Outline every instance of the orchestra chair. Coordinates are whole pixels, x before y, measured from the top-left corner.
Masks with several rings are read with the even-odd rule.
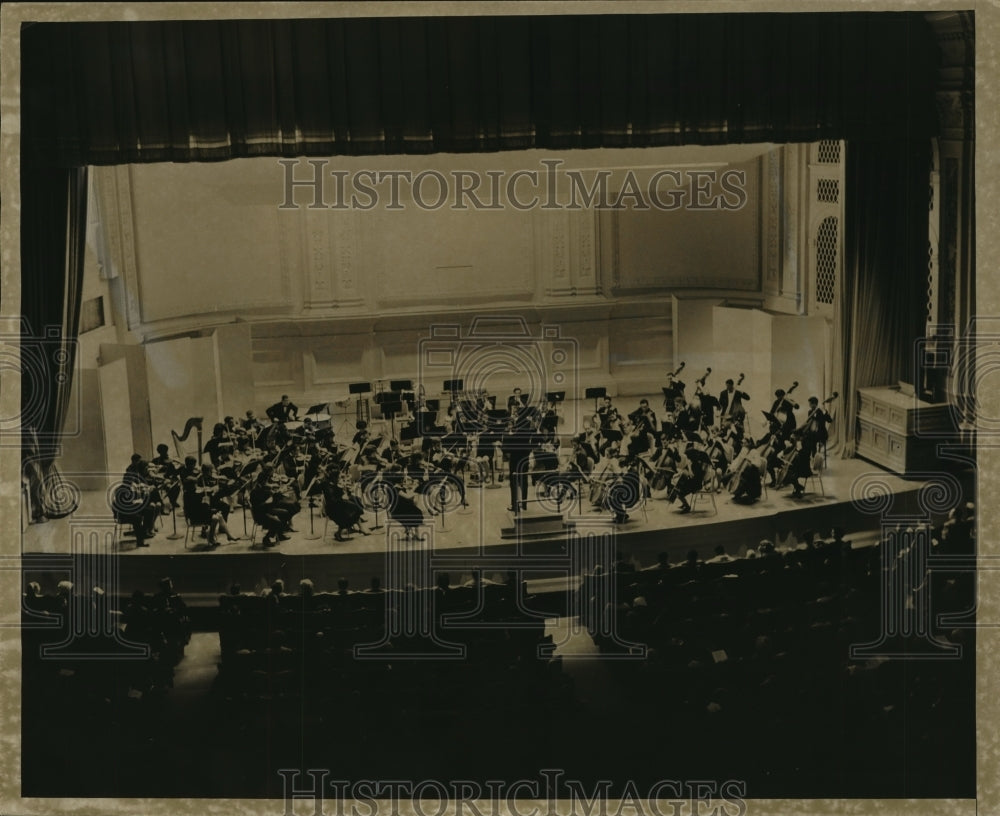
[[[197,544],[197,538],[200,532],[200,525],[195,525],[185,513],[185,519],[186,527],[184,541],[184,549],[187,550],[196,548]],[[189,548],[189,539],[192,545]]]
[[[711,502],[713,509],[713,515],[718,513],[715,495],[715,482],[716,476],[713,470],[710,476],[706,477],[700,489],[693,494],[690,504],[693,513],[700,498],[708,498]]]
[[[816,453],[811,462],[811,472],[805,483],[812,482],[812,492],[815,493],[817,482],[819,486],[819,494],[825,497],[825,490],[822,478],[822,473],[825,469],[826,464],[825,459],[825,445],[823,454]]]

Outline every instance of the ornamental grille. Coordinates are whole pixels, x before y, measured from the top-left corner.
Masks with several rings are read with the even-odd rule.
[[[836,283],[838,235],[838,219],[834,215],[824,219],[819,226],[816,243],[816,294],[817,304],[833,305]]]
[[[839,180],[835,179],[819,179],[817,186],[817,198],[819,202],[837,203],[839,199]]]
[[[841,157],[841,143],[836,140],[823,140],[819,142],[818,151],[818,162],[825,164],[836,164],[840,163]]]

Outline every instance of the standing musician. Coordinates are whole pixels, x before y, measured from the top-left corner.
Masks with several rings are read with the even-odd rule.
[[[675,414],[679,409],[676,401],[684,399],[684,394],[685,384],[678,380],[674,380],[674,372],[667,372],[667,384],[663,387],[664,399],[664,410],[669,414]]]
[[[775,391],[775,400],[772,405],[770,413],[777,417],[782,423],[782,431],[787,437],[796,427],[797,423],[793,411],[799,406],[787,398],[786,393],[782,388]]]
[[[809,411],[803,425],[803,444],[811,456],[817,453],[821,445],[826,443],[828,436],[827,425],[833,421],[831,415],[821,406],[817,397],[811,396],[808,401],[809,405]]]
[[[502,449],[509,462],[511,503],[507,509],[515,513],[527,511],[528,475],[531,453],[539,442],[533,423],[520,421],[513,423],[503,438]]]
[[[274,422],[281,422],[294,421],[298,419],[297,408],[289,399],[288,395],[282,395],[281,401],[269,407],[266,412],[268,417]]]
[[[736,389],[733,379],[727,379],[725,383],[726,389],[720,393],[718,400],[721,413],[720,420],[723,425],[732,422],[742,421],[746,413],[743,401],[749,401],[751,397],[747,393]]]

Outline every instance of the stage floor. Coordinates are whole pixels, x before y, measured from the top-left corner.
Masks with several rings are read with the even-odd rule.
[[[924,483],[900,478],[861,459],[831,460],[822,480],[810,478],[803,498],[793,499],[789,488],[767,490],[767,495],[751,506],[734,503],[726,490],[715,494],[714,506],[709,497],[699,497],[692,513],[681,514],[679,501],[669,505],[664,499],[647,499],[645,509],[634,507],[626,524],[613,527],[619,539],[634,545],[653,539],[673,551],[683,542],[699,543],[708,531],[702,528],[751,522],[749,528],[770,531],[764,538],[801,532],[803,523],[825,536],[834,524],[844,527],[848,533],[879,528],[882,514],[900,512],[899,505],[876,515],[867,514],[851,500],[873,491],[893,494],[895,503],[915,506],[916,494]],[[118,550],[123,557],[188,556],[194,558],[216,558],[236,554],[279,553],[290,556],[373,554],[386,552],[389,525],[366,536],[355,533],[345,542],[334,541],[335,525],[326,526],[317,508],[311,521],[308,506],[294,518],[296,532],[272,549],[251,548],[249,537],[253,520],[238,507],[230,517],[230,529],[243,540],[225,543],[214,549],[206,549],[204,539],[185,548],[183,517],[177,517],[178,540],[166,538],[173,530],[171,515],[160,517],[160,529],[145,548],[135,548],[134,541],[127,533]],[[421,532],[430,532],[418,546],[469,551],[515,543],[517,539],[501,538],[501,529],[513,527],[513,516],[508,510],[510,495],[506,481],[496,488],[468,487],[468,506],[427,520]],[[71,517],[29,525],[22,536],[24,554],[70,554],[73,523],[112,524],[105,491],[82,492],[79,510]],[[578,501],[563,507],[563,519],[581,526],[600,526],[601,522],[611,523],[610,513],[593,511],[585,497],[581,509]],[[528,518],[552,514],[549,510],[529,503]],[[531,536],[534,541],[565,538],[565,534]],[[368,524],[374,523],[375,513],[367,512]],[[386,525],[385,513],[379,513],[379,524]]]

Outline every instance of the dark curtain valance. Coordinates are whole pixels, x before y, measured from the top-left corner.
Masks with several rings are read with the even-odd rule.
[[[28,162],[65,165],[220,160],[246,156],[458,152],[760,142],[810,142],[821,138],[876,139],[933,134],[933,84],[937,53],[923,16],[903,13],[800,13],[525,17],[474,17],[26,24],[22,30],[22,82],[24,157]]]

